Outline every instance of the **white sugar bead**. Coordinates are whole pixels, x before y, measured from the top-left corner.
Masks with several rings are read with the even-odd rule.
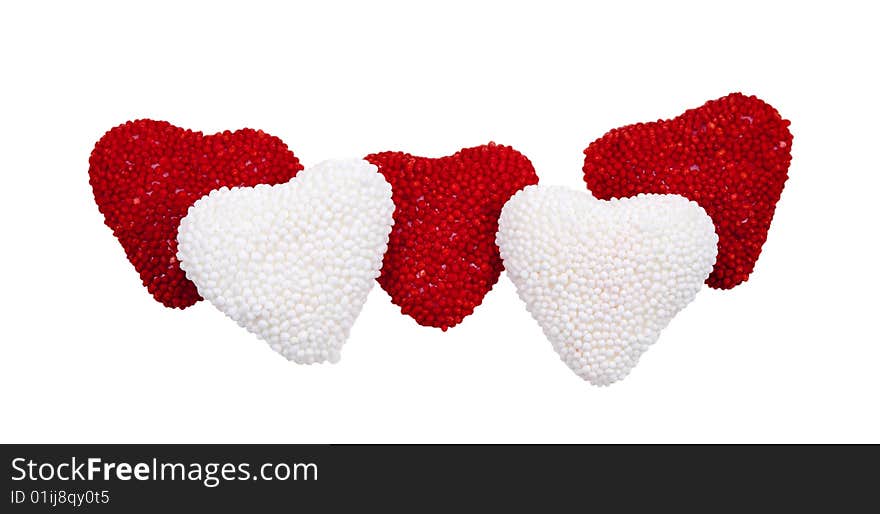
[[[393,222],[394,205],[391,199],[391,188],[374,165],[362,160],[325,162],[301,172],[288,183],[273,186],[261,185],[251,188],[220,188],[197,200],[181,221],[178,232],[178,258],[187,277],[196,284],[199,294],[239,324],[267,342],[271,348],[297,363],[338,362],[343,344],[379,273]]]
[[[508,275],[515,285],[518,293],[564,362],[579,376],[596,385],[608,385],[626,377],[639,359],[678,312],[691,302],[712,270],[716,256],[718,239],[711,219],[699,205],[678,195],[643,194],[630,198],[599,201],[587,193],[551,186],[529,186],[513,196],[502,209],[496,240]]]

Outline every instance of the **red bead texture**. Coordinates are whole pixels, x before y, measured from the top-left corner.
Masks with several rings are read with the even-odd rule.
[[[775,108],[755,97],[734,93],[690,110],[673,119],[631,125],[614,129],[589,145],[585,151],[584,178],[590,191],[599,199],[634,196],[639,193],[662,193],[679,194],[699,203],[712,218],[719,238],[716,264],[706,283],[714,288],[729,289],[747,280],[759,256],[786,180],[791,157],[792,135],[789,130],[789,121],[782,119]]]
[[[538,181],[534,168],[526,157],[509,146],[490,144],[461,150],[454,155],[440,158],[425,158],[399,152],[386,152],[369,155],[365,159],[376,165],[391,185],[395,204],[394,224],[378,282],[404,314],[409,315],[422,325],[446,329],[459,323],[474,310],[497,281],[503,266],[495,240],[500,212],[506,201],[519,190]]]
[[[245,129],[205,136],[200,132],[182,129],[165,122],[144,119],[125,123],[108,131],[97,143],[90,157],[89,175],[97,206],[148,290],[156,300],[169,307],[184,308],[192,305],[201,299],[194,284],[187,280],[177,261],[177,230],[180,220],[195,201],[212,190],[225,186],[254,186],[261,183],[272,184],[287,182],[303,168],[298,160],[280,139],[257,130]]]

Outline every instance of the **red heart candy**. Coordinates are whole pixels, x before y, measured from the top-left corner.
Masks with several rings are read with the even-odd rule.
[[[404,314],[410,315],[421,325],[438,327],[444,330],[459,323],[474,310],[497,281],[503,266],[495,240],[501,208],[514,193],[528,185],[538,183],[538,178],[531,163],[524,155],[509,147],[491,144],[461,150],[454,155],[440,158],[425,158],[399,152],[384,152],[367,156],[366,160],[376,165],[391,185],[395,204],[394,224],[378,282]]]
[[[98,207],[149,291],[156,300],[169,307],[185,308],[200,300],[195,285],[186,278],[177,261],[177,231],[180,220],[196,200],[213,190],[225,186],[254,186],[261,183],[274,184],[286,182],[303,169],[298,160],[281,140],[264,132],[247,129],[205,136],[201,133],[183,129],[162,121],[138,120],[128,122],[110,130],[98,141],[90,157],[89,177]]]
[[[759,256],[786,179],[791,157],[792,136],[788,128],[790,122],[781,118],[776,109],[756,97],[733,93],[669,120],[635,124],[612,130],[585,149],[584,178],[591,192],[598,198],[628,197],[641,193],[662,193],[679,194],[699,203],[713,219],[719,239],[716,264],[706,283],[714,288],[729,289],[748,279]]]

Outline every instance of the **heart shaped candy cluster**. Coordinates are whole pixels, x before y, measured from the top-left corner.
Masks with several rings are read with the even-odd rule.
[[[414,318],[419,324],[447,329],[458,324],[478,306],[497,281],[503,268],[498,249],[494,242],[499,216],[504,203],[517,191],[528,185],[537,183],[538,178],[531,163],[524,155],[509,147],[491,144],[464,149],[451,156],[433,159],[397,152],[387,152],[369,155],[366,159],[376,165],[393,187],[396,219],[379,282],[402,312]]]
[[[166,122],[143,119],[126,123],[108,131],[97,143],[90,157],[89,177],[99,209],[150,293],[166,307],[186,308],[201,300],[194,284],[185,277],[177,259],[177,230],[180,220],[195,201],[212,190],[222,187],[250,186],[288,182],[302,167],[298,160],[282,141],[261,131],[248,129],[205,136],[201,133],[183,129]]]
[[[578,375],[596,385],[608,385],[625,377],[674,316],[694,298],[711,271],[715,260],[717,239],[711,218],[697,204],[678,195],[644,195],[612,201],[596,200],[586,193],[555,187],[529,186],[512,198],[502,210],[497,241],[509,276],[527,307],[565,363]]]
[[[448,330],[473,312],[506,268],[524,303],[562,359],[577,375],[598,386],[624,379],[672,318],[693,299],[704,281],[715,288],[731,288],[750,277],[787,177],[791,145],[788,123],[772,107],[755,98],[734,93],[667,121],[633,125],[611,131],[585,149],[584,177],[592,194],[541,185],[530,161],[514,149],[492,143],[436,159],[395,152],[372,153],[363,160],[328,161],[305,171],[281,140],[250,128],[207,136],[162,122],[141,119],[112,129],[94,146],[89,173],[97,204],[150,293],[166,306],[184,308],[203,298],[293,362],[335,362],[375,280],[416,323]]]
[[[717,263],[707,281],[711,287],[729,289],[748,279],[759,256],[785,183],[791,159],[792,136],[788,128],[789,124],[774,108],[756,97],[734,93],[687,112],[671,120],[635,124],[612,130],[585,149],[584,178],[590,190],[597,198],[606,199],[632,196],[641,193],[680,194],[699,203],[713,219],[719,238]]]
[[[362,160],[349,161],[329,161],[303,171],[292,181],[277,186],[259,185],[253,188],[221,188],[198,200],[180,223],[178,257],[188,278],[197,285],[199,293],[232,319],[267,342],[273,349],[296,363],[337,362],[344,342],[379,272],[391,229],[394,206],[389,185],[376,171],[376,167]]]

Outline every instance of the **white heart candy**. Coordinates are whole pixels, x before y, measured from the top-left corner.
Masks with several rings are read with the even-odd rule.
[[[195,283],[200,294],[237,323],[266,341],[275,351],[298,363],[337,362],[351,328],[379,274],[393,221],[394,204],[391,199],[391,188],[375,166],[363,160],[328,161],[301,172],[288,183],[273,186],[261,185],[251,188],[221,188],[198,200],[181,221],[178,232],[178,258],[187,277]]]
[[[629,198],[600,201],[586,193],[550,186],[529,186],[512,197],[502,209],[497,239],[504,265],[522,300],[564,362],[581,377],[596,385],[607,385],[626,377],[638,360],[678,312],[692,301],[713,268],[718,240],[712,220],[699,205],[680,196],[644,194]]]

